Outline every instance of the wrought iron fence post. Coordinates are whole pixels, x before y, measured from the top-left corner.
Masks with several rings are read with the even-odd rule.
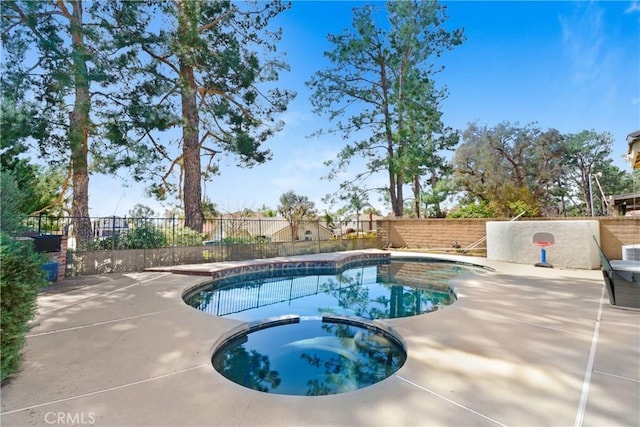
[[[176,226],[175,221],[175,213],[172,217],[172,233],[173,245],[175,248],[176,244],[175,227]]]
[[[111,236],[112,240],[112,250],[115,250],[115,241],[116,237],[115,232],[116,217],[115,214],[112,218],[112,232]]]
[[[317,234],[318,248],[317,253],[319,254],[321,251],[320,232],[320,221],[318,218],[317,223]]]
[[[38,234],[41,234],[41,225],[42,217],[42,213],[40,213],[38,219]]]
[[[255,240],[256,244],[256,246],[258,249],[258,253],[261,258],[264,257],[265,249],[264,250],[265,243],[264,241],[266,236],[263,236],[262,229],[261,218],[258,218],[258,225],[259,230],[258,239]]]

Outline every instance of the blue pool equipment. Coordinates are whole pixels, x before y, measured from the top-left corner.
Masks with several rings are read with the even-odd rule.
[[[57,281],[58,277],[58,272],[59,264],[57,260],[53,260],[44,264],[42,268],[45,273],[46,279],[46,280],[50,282],[54,282]]]

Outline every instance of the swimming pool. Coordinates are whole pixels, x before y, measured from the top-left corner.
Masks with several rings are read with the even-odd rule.
[[[187,293],[183,299],[190,306],[215,316],[222,316],[246,322],[239,329],[217,345],[212,356],[212,364],[219,373],[235,383],[261,392],[312,396],[348,392],[369,386],[383,380],[401,368],[407,358],[402,339],[390,329],[373,321],[426,314],[454,303],[457,295],[449,283],[451,279],[460,275],[485,273],[486,269],[470,264],[420,258],[393,259],[385,258],[356,260],[337,267],[314,262],[308,264],[278,265],[273,268],[261,266],[262,271],[236,271],[234,276],[220,278]]]
[[[360,264],[327,274],[309,274],[309,270],[287,271],[286,276],[280,276],[278,271],[239,276],[215,281],[187,294],[185,301],[194,308],[211,314],[250,322],[290,314],[301,316],[319,316],[327,314],[358,317],[372,320],[412,316],[430,312],[451,304],[455,301],[456,296],[448,281],[461,274],[476,274],[487,271],[479,267],[443,261],[405,259],[391,260],[379,260],[375,265]]]

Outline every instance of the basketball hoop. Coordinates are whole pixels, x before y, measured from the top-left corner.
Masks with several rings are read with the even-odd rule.
[[[541,248],[541,261],[534,266],[552,268],[551,264],[547,263],[546,258],[546,248],[554,244],[554,238],[553,234],[545,232],[538,232],[533,235],[533,244]]]

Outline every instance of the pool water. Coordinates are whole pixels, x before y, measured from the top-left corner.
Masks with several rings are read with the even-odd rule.
[[[211,363],[217,371],[233,382],[258,391],[280,394],[313,396],[348,392],[372,385],[390,376],[404,364],[407,354],[398,336],[373,324],[373,320],[412,316],[430,312],[451,304],[457,299],[449,281],[456,276],[484,272],[481,267],[444,261],[392,260],[364,261],[342,271],[321,267],[313,274],[306,268],[287,272],[287,277],[271,277],[282,272],[275,271],[249,274],[239,277],[217,280],[186,295],[185,300],[189,305],[215,316],[224,316],[246,322],[240,331],[216,347]]]
[[[390,376],[404,364],[407,357],[403,347],[390,335],[376,329],[341,320],[325,319],[297,320],[292,323],[280,324],[276,327],[266,327],[231,339],[218,349],[212,359],[213,367],[231,381],[255,390],[278,394],[316,396],[348,392],[372,385]]]
[[[357,317],[368,319],[382,319],[412,316],[430,312],[453,303],[457,297],[449,284],[450,279],[462,274],[476,273],[483,270],[475,267],[444,262],[391,261],[384,264],[362,266],[348,269],[338,274],[292,275],[285,277],[260,277],[247,280],[235,278],[217,281],[198,290],[184,299],[189,305],[213,315],[222,316],[245,321],[253,321],[291,314],[302,316],[319,316],[327,314]]]

